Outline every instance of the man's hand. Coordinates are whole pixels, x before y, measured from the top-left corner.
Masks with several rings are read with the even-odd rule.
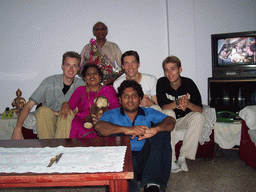
[[[22,134],[21,129],[15,128],[12,134],[12,135],[11,139],[14,140],[24,140],[24,138]]]
[[[189,100],[189,93],[187,93],[186,96],[180,97],[177,101],[178,105],[178,109],[180,109],[184,111],[188,108]]]
[[[143,107],[149,107],[154,104],[156,103],[152,100],[146,95],[144,95],[143,99],[141,101],[140,106]]]
[[[17,123],[15,127],[13,132],[11,140],[12,139],[19,140],[24,139],[23,135],[22,134],[22,126],[24,122],[32,108],[35,104],[36,103],[32,100],[29,100],[24,106],[22,109],[22,110],[18,118]]]
[[[124,134],[126,135],[130,135],[133,137],[130,139],[134,139],[135,137],[136,136],[141,137],[139,136],[143,136],[146,132],[150,130],[151,129],[146,126],[142,126],[144,125],[140,126],[136,126],[128,127],[124,130]]]
[[[157,134],[157,130],[153,128],[149,128],[151,129],[145,131],[144,135],[140,136],[139,136],[138,140],[142,140],[145,139],[150,138]]]
[[[71,109],[68,102],[64,102],[62,105],[62,106],[58,114],[59,116],[59,118],[67,119],[68,115],[71,115]]]

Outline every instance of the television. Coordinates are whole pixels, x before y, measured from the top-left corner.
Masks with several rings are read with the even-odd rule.
[[[256,35],[256,31],[248,31],[244,32],[227,33],[219,34],[211,34],[212,54],[212,74],[214,78],[237,78],[256,77],[256,51],[255,47]]]

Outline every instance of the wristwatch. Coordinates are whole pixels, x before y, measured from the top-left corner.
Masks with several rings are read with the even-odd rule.
[[[175,100],[177,107],[179,105],[178,100]]]

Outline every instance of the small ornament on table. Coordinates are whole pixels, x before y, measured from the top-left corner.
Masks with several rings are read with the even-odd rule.
[[[16,96],[18,96],[13,100],[12,105],[14,108],[11,110],[18,116],[19,116],[21,111],[23,107],[26,103],[25,99],[22,97],[21,98],[22,93],[19,88],[16,92]]]
[[[10,108],[8,107],[7,106],[3,114],[2,115],[1,119],[2,117],[2,119],[13,118],[13,114],[12,110],[8,109]]]

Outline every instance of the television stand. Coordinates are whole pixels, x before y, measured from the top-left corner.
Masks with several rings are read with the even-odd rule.
[[[208,78],[208,105],[211,107],[215,108],[216,112],[221,111],[227,111],[238,112],[246,106],[251,105],[256,105],[256,77],[252,77],[254,78]]]

